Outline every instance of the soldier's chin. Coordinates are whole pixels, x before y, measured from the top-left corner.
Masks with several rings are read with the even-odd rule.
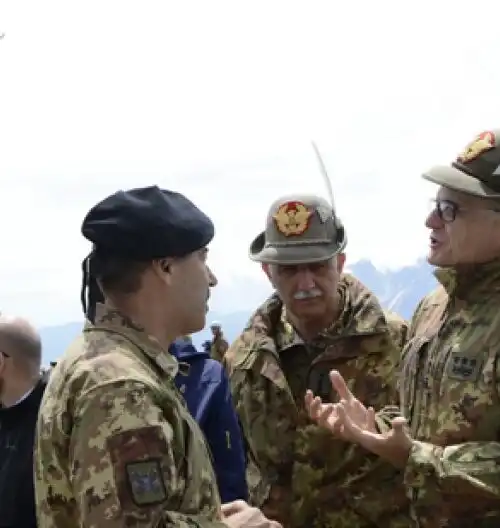
[[[189,328],[184,329],[183,334],[187,335],[199,332],[205,328],[206,324],[206,312],[200,312],[198,315],[200,319],[193,317],[189,322]]]
[[[436,249],[430,248],[427,257],[427,261],[431,266],[444,267],[448,267],[454,264],[453,260],[450,255],[443,251]]]

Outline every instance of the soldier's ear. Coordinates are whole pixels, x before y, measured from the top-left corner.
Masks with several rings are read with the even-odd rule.
[[[158,261],[158,265],[161,272],[165,273],[169,273],[171,272],[171,268],[172,262],[169,260],[171,259],[162,259]]]
[[[263,263],[261,265],[262,269],[268,278],[274,288],[275,284],[273,276],[275,272],[273,273],[273,264]]]
[[[153,268],[156,274],[164,279],[166,278],[166,275],[170,275],[172,272],[172,267],[173,263],[172,259],[161,259],[153,262]]]

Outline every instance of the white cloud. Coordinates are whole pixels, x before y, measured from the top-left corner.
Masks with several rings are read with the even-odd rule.
[[[89,248],[78,232],[83,215],[94,202],[119,188],[155,183],[182,190],[213,217],[218,227],[211,258],[220,281],[263,280],[258,267],[247,260],[248,242],[263,228],[268,205],[278,195],[295,191],[325,192],[309,140],[316,139],[332,176],[338,209],[348,229],[350,260],[368,256],[378,264],[393,267],[410,262],[425,251],[425,197],[435,190],[423,184],[418,175],[431,164],[448,162],[471,136],[485,128],[500,126],[500,79],[495,52],[500,45],[496,22],[499,11],[496,2],[483,0],[474,10],[466,1],[417,2],[380,1],[291,3],[287,2],[173,2],[89,1],[78,5],[67,1],[17,1],[3,5],[0,14],[0,90],[0,164],[2,241],[0,308],[25,313],[42,325],[79,318],[80,262]]]

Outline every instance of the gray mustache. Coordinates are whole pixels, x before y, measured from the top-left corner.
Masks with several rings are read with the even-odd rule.
[[[322,296],[322,292],[320,290],[316,289],[312,289],[310,290],[304,291],[304,290],[296,292],[294,295],[294,299],[297,300],[303,300],[320,297]]]

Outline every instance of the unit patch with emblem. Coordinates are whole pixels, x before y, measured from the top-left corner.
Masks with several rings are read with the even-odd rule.
[[[166,500],[167,496],[165,486],[163,480],[161,467],[159,458],[127,463],[125,467],[128,482],[133,500],[139,506],[143,506],[157,504]]]

